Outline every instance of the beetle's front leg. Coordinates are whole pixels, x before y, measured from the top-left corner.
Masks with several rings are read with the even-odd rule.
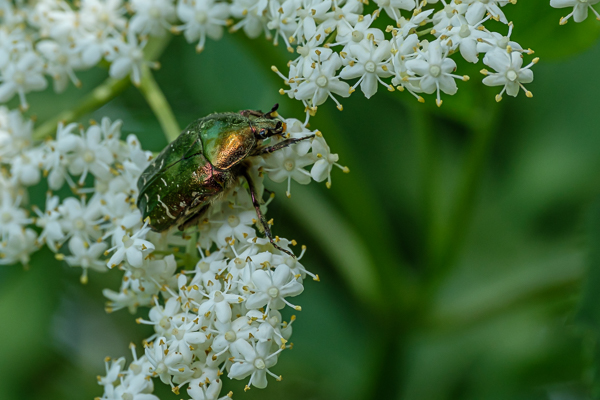
[[[250,176],[246,170],[243,174],[246,180],[247,180],[251,197],[252,202],[254,207],[256,211],[257,216],[260,222],[263,226],[265,234],[269,240],[272,245],[279,250],[295,258],[294,254],[288,250],[284,249],[277,244],[273,238],[269,225],[260,208],[260,204],[258,200],[258,195],[256,189],[252,180]]]
[[[314,134],[299,138],[295,138],[287,139],[275,144],[275,145],[258,148],[251,155],[254,156],[265,154],[269,154],[273,152],[289,146],[298,142],[316,137]]]

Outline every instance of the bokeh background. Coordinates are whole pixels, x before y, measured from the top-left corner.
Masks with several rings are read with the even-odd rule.
[[[474,399],[598,399],[600,312],[600,151],[599,107],[600,23],[592,18],[582,24],[557,25],[565,10],[554,10],[545,2],[522,1],[504,10],[515,25],[512,39],[535,50],[541,61],[534,69],[533,99],[505,97],[500,104],[493,100],[498,90],[480,85],[479,66],[459,64],[459,72],[472,76],[470,83],[459,82],[459,95],[446,97],[439,110],[430,96],[424,106],[406,93],[389,93],[382,89],[369,101],[358,92],[344,101],[341,113],[330,102],[320,107],[310,126],[320,129],[351,174],[335,170],[330,191],[323,184],[293,185],[291,200],[283,196],[284,184],[271,186],[279,194],[269,208],[276,233],[309,246],[302,264],[322,277],[320,283],[308,281],[298,302],[303,308],[294,324],[293,349],[283,353],[274,371],[284,376],[282,382],[270,381],[268,389],[243,392],[243,383],[226,381],[224,392],[234,389],[234,399],[395,399],[418,400]],[[95,378],[104,372],[103,357],[129,355],[128,343],[141,344],[152,328],[138,325],[128,311],[105,314],[102,287],[118,288],[120,272],[92,273],[88,285],[79,284],[80,270],[71,269],[48,251],[39,251],[26,272],[20,265],[0,268],[0,399],[91,399],[103,393]],[[290,54],[260,39],[252,41],[238,33],[210,43],[200,56],[180,37],[175,37],[160,59],[162,67],[155,75],[182,126],[211,112],[255,108],[266,110],[279,101],[281,115],[303,118],[302,105],[277,93],[283,82],[269,69],[273,63],[283,70]],[[120,96],[84,119],[122,118],[124,134],[136,133],[147,150],[160,151],[167,143],[154,116],[137,89],[130,87]],[[85,86],[56,97],[51,90],[27,96],[40,123],[73,105],[106,77],[106,70],[99,68],[79,74]],[[156,392],[163,400],[180,398],[167,389],[158,383]],[[32,203],[43,204],[44,187],[31,190]]]

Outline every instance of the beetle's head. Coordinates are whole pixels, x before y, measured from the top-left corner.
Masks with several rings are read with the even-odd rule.
[[[281,121],[268,120],[258,124],[255,123],[254,130],[254,134],[256,139],[261,141],[276,135],[281,135],[285,131],[286,127],[285,123]]]

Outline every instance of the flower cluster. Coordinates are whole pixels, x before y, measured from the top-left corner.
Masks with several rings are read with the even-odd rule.
[[[504,93],[515,97],[522,88],[529,98],[533,95],[523,86],[534,79],[531,69],[537,58],[524,66],[524,56],[534,53],[511,40],[513,27],[501,10],[510,0],[377,0],[373,3],[357,0],[83,0],[76,2],[61,0],[16,1],[0,0],[0,105],[17,96],[21,110],[0,109],[0,264],[28,263],[32,252],[45,245],[70,267],[82,268],[81,281],[88,282],[90,269],[101,272],[111,269],[124,273],[120,290],[105,290],[109,310],[149,308],[148,318],[137,322],[154,326],[155,333],[146,340],[142,357],[133,351],[134,361],[126,368],[124,359],[107,360],[107,374],[98,381],[104,388],[103,400],[152,398],[153,378],[158,378],[177,392],[184,387],[193,400],[217,399],[221,394],[221,374],[233,379],[248,379],[246,386],[265,387],[268,375],[278,378],[272,370],[281,352],[290,347],[291,322],[284,322],[279,310],[288,307],[299,310],[289,299],[301,293],[306,276],[319,280],[300,263],[305,247],[296,259],[289,254],[296,241],[276,237],[277,247],[262,237],[266,227],[259,222],[243,179],[211,205],[199,224],[183,232],[153,233],[137,207],[137,181],[152,157],[133,134],[121,140],[121,122],[106,118],[85,128],[69,120],[59,124],[55,135],[41,143],[34,141],[33,122],[23,118],[29,92],[44,90],[52,80],[55,92],[62,92],[71,83],[81,86],[76,72],[106,63],[109,76],[142,85],[145,70],[159,66],[150,53],[148,44],[178,33],[202,52],[207,38],[218,40],[226,29],[243,32],[252,39],[262,35],[295,53],[285,74],[273,67],[288,87],[279,92],[303,103],[306,120],[284,119],[287,138],[315,137],[251,160],[248,172],[262,197],[264,193],[263,178],[286,183],[289,197],[292,179],[301,184],[325,181],[330,188],[333,166],[345,171],[319,131],[308,131],[308,120],[329,97],[342,110],[339,98],[348,97],[359,88],[368,99],[382,86],[389,91],[406,91],[422,102],[422,94],[435,94],[437,106],[442,104],[441,93],[452,95],[458,90],[457,80],[466,81],[470,78],[456,74],[455,54],[474,64],[481,60],[494,71],[482,70],[484,85],[499,86],[498,102]],[[43,207],[29,207],[27,187],[43,183],[50,189]],[[574,6],[574,20],[581,20],[591,2],[555,2]],[[490,19],[506,24],[506,33],[488,30]],[[62,198],[55,193],[68,186],[74,195]],[[264,214],[270,200],[261,206]],[[284,139],[273,137],[270,144]]]
[[[82,268],[82,283],[87,282],[90,269],[102,272],[111,269],[123,271],[122,286],[116,291],[105,289],[104,294],[109,299],[107,310],[150,308],[148,317],[137,322],[154,326],[155,333],[145,341],[145,354],[126,367],[122,358],[107,364],[107,375],[99,381],[105,391],[102,399],[120,400],[127,392],[133,396],[142,393],[153,399],[151,378],[158,378],[177,392],[185,385],[191,400],[217,398],[221,390],[223,373],[232,379],[248,379],[247,386],[266,387],[268,374],[280,380],[272,370],[281,352],[290,347],[291,322],[284,322],[279,310],[288,306],[299,312],[301,308],[288,300],[303,291],[303,281],[307,276],[319,280],[300,263],[305,250],[304,246],[297,258],[275,248],[261,233],[262,229],[243,180],[210,207],[200,224],[183,232],[172,230],[162,234],[151,231],[137,207],[138,179],[152,158],[152,154],[142,149],[135,134],[121,141],[121,122],[104,119],[87,127],[75,124],[59,125],[54,139],[35,144],[31,137],[32,121],[24,121],[19,111],[0,108],[1,163],[9,168],[2,173],[0,208],[0,263],[28,262],[30,254],[44,244],[69,266]],[[298,119],[282,119],[287,129],[286,138],[315,137],[269,154],[253,157],[250,174],[262,194],[264,175],[277,182],[286,181],[289,196],[291,179],[305,185],[312,180],[330,183],[332,166],[341,167],[319,131],[309,131]],[[53,192],[68,184],[75,196],[62,198],[49,192],[44,211],[34,207],[36,218],[28,217],[26,187],[39,183],[43,178]],[[296,241],[276,237],[278,246],[290,252]],[[270,145],[284,139],[272,136]]]
[[[457,90],[456,80],[468,80],[467,76],[455,75],[456,63],[451,57],[456,52],[469,62],[478,63],[479,54],[485,54],[482,61],[497,72],[485,74],[484,85],[503,86],[498,100],[504,92],[515,97],[521,88],[531,97],[523,85],[532,81],[531,63],[523,67],[523,54],[532,54],[510,39],[512,28],[501,9],[509,0],[445,0],[422,2],[415,0],[377,0],[375,11],[365,14],[365,4],[359,0],[234,0],[230,3],[210,0],[132,0],[126,3],[121,0],[82,0],[79,7],[74,8],[64,0],[42,0],[27,6],[14,7],[10,1],[1,0],[2,26],[0,30],[0,104],[18,94],[23,109],[28,108],[25,93],[44,89],[47,85],[44,75],[52,77],[56,92],[64,91],[69,81],[81,85],[74,71],[89,68],[104,60],[110,64],[109,75],[117,79],[130,75],[134,84],[140,84],[143,66],[158,67],[158,63],[144,59],[144,49],[150,37],[162,37],[169,32],[180,33],[201,52],[208,38],[219,39],[228,24],[232,32],[241,29],[252,39],[263,33],[276,44],[281,40],[291,52],[294,45],[299,56],[290,63],[287,75],[281,75],[290,88],[281,92],[302,102],[309,113],[314,114],[318,106],[330,98],[342,109],[337,97],[348,97],[359,86],[367,99],[375,94],[380,85],[391,91],[406,90],[422,102],[421,93],[435,93],[437,105],[441,105],[440,91],[452,96]],[[586,17],[590,2],[552,0],[553,6],[575,6],[572,14],[577,22]],[[484,25],[490,18],[510,26],[507,35],[488,30]],[[392,24],[384,31],[373,26],[383,12]],[[432,40],[419,38],[427,34]]]
[[[533,54],[510,39],[513,27],[500,8],[510,2],[497,0],[440,1],[441,9],[435,1],[421,2],[410,0],[376,0],[377,9],[366,15],[363,2],[356,0],[342,2],[287,0],[278,9],[282,23],[277,26],[279,35],[288,43],[297,43],[298,57],[291,61],[287,75],[274,68],[289,88],[280,92],[303,102],[308,113],[312,114],[330,97],[342,109],[337,97],[349,97],[358,87],[368,99],[382,86],[389,91],[407,91],[422,102],[421,93],[435,94],[438,107],[442,104],[440,93],[455,94],[458,88],[456,80],[468,81],[469,77],[455,74],[457,66],[451,56],[458,53],[468,62],[477,63],[482,53],[484,63],[496,72],[481,71],[485,76],[483,83],[489,86],[502,86],[501,92],[495,99],[499,101],[504,93],[515,97],[522,88],[529,98],[533,95],[522,85],[533,81],[531,66],[537,62],[537,58],[527,65],[523,66],[523,54]],[[484,25],[490,18],[508,25],[507,35],[488,30]],[[383,12],[393,22],[384,31],[374,26]],[[434,40],[420,39],[427,34]]]

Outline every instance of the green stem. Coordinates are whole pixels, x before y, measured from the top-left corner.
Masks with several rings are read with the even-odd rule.
[[[439,239],[439,221],[440,217],[436,201],[439,197],[437,193],[435,182],[439,165],[435,151],[435,142],[434,131],[432,125],[432,115],[423,107],[412,103],[409,107],[414,118],[414,128],[417,138],[417,147],[419,155],[421,190],[421,202],[423,242],[422,251],[422,265],[427,269],[431,268],[432,259],[431,261],[432,250]]]
[[[495,121],[500,111],[496,106],[476,111],[477,114],[485,115],[485,118],[477,118],[471,121],[470,125],[473,134],[473,138],[461,174],[461,180],[458,185],[457,194],[450,211],[450,216],[445,228],[441,235],[441,244],[435,254],[434,266],[435,276],[435,285],[443,280],[455,262],[464,242],[469,226],[482,176],[485,170],[485,163],[493,141],[495,130]]]
[[[424,36],[430,33],[433,29],[434,28],[429,28],[422,31],[418,31],[417,33],[417,36],[420,37]]]
[[[167,100],[152,74],[149,68],[144,68],[141,82],[139,89],[158,120],[169,142],[175,140],[179,135],[181,131],[173,112]]]
[[[56,132],[57,126],[60,122],[69,123],[78,119],[82,116],[97,109],[117,96],[125,90],[131,83],[130,78],[126,77],[121,79],[108,78],[105,82],[98,86],[81,101],[78,106],[60,113],[55,117],[45,122],[34,131],[33,136],[33,140],[41,140],[49,136],[53,136]]]
[[[129,76],[121,79],[108,78],[101,84],[95,88],[80,101],[78,106],[64,111],[53,118],[45,122],[36,129],[33,134],[33,140],[41,140],[55,134],[58,123],[63,122],[67,124],[76,120],[84,115],[93,111],[104,105],[124,91],[131,83]],[[154,60],[158,59],[171,39],[170,34],[156,40],[150,41],[144,50],[146,60]]]

